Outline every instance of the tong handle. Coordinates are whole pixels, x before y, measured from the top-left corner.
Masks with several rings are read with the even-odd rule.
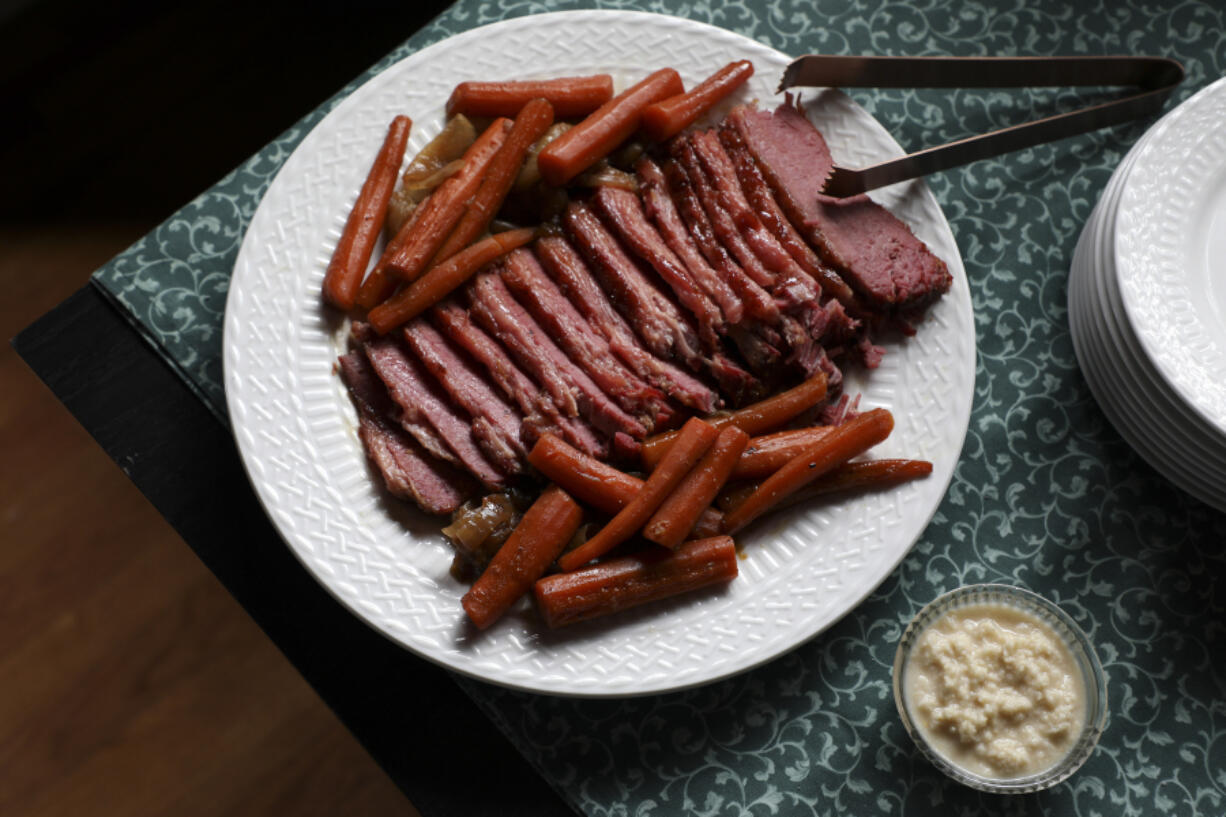
[[[798,86],[841,87],[922,87],[933,88],[1079,86],[1123,85],[1140,87],[1141,92],[1115,100],[956,141],[858,170],[836,167],[822,192],[839,198],[959,166],[966,163],[1117,124],[1154,113],[1183,78],[1184,70],[1178,61],[1159,57],[854,57],[811,55],[794,60],[784,72],[779,90]]]

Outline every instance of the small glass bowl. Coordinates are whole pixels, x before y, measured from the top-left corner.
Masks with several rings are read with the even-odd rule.
[[[949,777],[972,788],[993,793],[1027,793],[1049,788],[1069,778],[1088,759],[1107,724],[1107,690],[1105,673],[1088,637],[1064,611],[1046,599],[1028,590],[1002,584],[979,584],[959,588],[942,595],[921,609],[905,630],[896,653],[893,671],[893,689],[896,705],[905,729],[928,760]],[[944,615],[956,609],[981,605],[993,605],[1010,607],[1035,616],[1063,639],[1082,675],[1085,693],[1086,716],[1084,726],[1068,753],[1060,760],[1045,769],[1023,776],[1011,778],[991,778],[969,771],[956,765],[932,746],[910,712],[904,691],[905,675],[912,650],[928,627]]]

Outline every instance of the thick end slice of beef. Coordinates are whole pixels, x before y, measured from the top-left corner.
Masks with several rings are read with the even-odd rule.
[[[819,193],[833,163],[828,146],[820,133],[796,107],[786,103],[770,113],[743,106],[733,109],[726,121],[736,129],[763,172],[789,219],[813,246],[821,258],[835,267],[862,297],[882,308],[907,312],[921,309],[947,291],[953,281],[945,264],[897,218],[866,196],[835,200]]]
[[[474,481],[453,468],[431,457],[402,429],[389,418],[392,405],[384,385],[360,350],[343,355],[338,361],[340,373],[349,390],[359,414],[359,435],[368,457],[379,472],[389,492],[402,499],[414,502],[426,513],[440,515],[452,513],[464,502],[477,493],[478,487]]]

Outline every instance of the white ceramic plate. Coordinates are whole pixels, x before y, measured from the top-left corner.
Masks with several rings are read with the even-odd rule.
[[[1226,82],[1224,78],[1205,88],[1163,118],[1148,137],[1122,191],[1115,233],[1115,262],[1120,291],[1130,321],[1143,348],[1163,378],[1185,403],[1201,415],[1222,437],[1226,437]]]
[[[1127,321],[1114,279],[1113,238],[1121,191],[1145,142],[1145,137],[1127,155],[1104,190],[1078,242],[1070,272],[1069,304],[1072,335],[1082,370],[1096,398],[1117,431],[1159,472],[1186,492],[1215,507],[1226,507],[1226,493],[1222,488],[1226,465],[1221,446],[1207,430],[1204,421],[1181,403],[1162,382],[1139,347]]]
[[[949,264],[955,283],[913,338],[891,348],[882,367],[865,380],[852,376],[849,389],[862,391],[864,407],[887,406],[896,415],[896,432],[878,451],[880,456],[926,458],[936,464],[932,477],[889,492],[779,514],[744,535],[740,577],[729,586],[554,633],[545,631],[526,604],[483,634],[469,630],[458,602],[465,588],[448,576],[451,552],[439,532],[441,524],[387,498],[366,462],[355,432],[356,418],[332,365],[345,342],[319,301],[324,269],[367,169],[393,114],[408,113],[415,121],[410,154],[440,130],[444,103],[456,82],[469,78],[540,77],[610,72],[621,89],[658,66],[675,66],[689,86],[734,59],[752,59],[758,71],[738,99],[775,104],[774,86],[789,58],[745,37],[682,19],[639,13],[584,11],[521,18],[470,31],[418,52],[370,80],[320,123],[291,156],[261,202],[238,256],[227,306],[224,347],[226,396],[237,443],[257,495],[291,549],[329,591],[372,626],[413,651],[461,673],[518,689],[580,696],[624,696],[661,692],[708,682],[765,662],[820,632],[851,610],[883,580],[918,539],[945,493],[965,435],[974,384],[974,333],[968,287],[956,244],[940,208],[922,184],[900,185],[880,193],[884,201]],[[809,107],[839,160],[855,165],[903,153],[880,125],[842,94],[825,93]]]

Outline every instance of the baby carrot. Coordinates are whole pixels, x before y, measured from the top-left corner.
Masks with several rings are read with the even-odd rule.
[[[827,435],[791,460],[768,478],[751,495],[725,515],[725,533],[735,533],[794,493],[824,474],[885,439],[893,429],[893,417],[886,409],[874,409],[836,427]]]
[[[617,612],[720,582],[730,581],[738,575],[738,560],[734,541],[727,535],[686,542],[675,552],[655,548],[633,555],[597,563],[574,572],[554,574],[538,580],[533,588],[537,606],[547,625],[553,628]]]
[[[730,63],[689,91],[657,102],[647,107],[642,114],[642,127],[647,136],[658,142],[662,142],[679,133],[733,92],[751,77],[754,69],[751,62],[744,60]]]
[[[614,97],[575,126],[545,147],[538,156],[537,164],[544,182],[554,186],[562,186],[612,151],[638,129],[643,109],[652,103],[683,92],[684,88],[679,75],[674,69],[664,68],[651,74],[643,80]]]
[[[479,187],[464,211],[464,215],[433,258],[435,263],[445,260],[463,249],[484,232],[500,208],[517,177],[528,151],[536,140],[552,125],[554,115],[549,103],[542,99],[533,99],[523,106],[501,146],[489,165]]]
[[[388,203],[392,195],[412,124],[409,117],[401,115],[394,118],[390,125],[384,142],[371,167],[332,256],[323,282],[323,295],[330,303],[344,310],[352,308],[373,250],[386,218]]]
[[[358,292],[357,304],[368,309],[386,299],[396,285],[396,278],[411,282],[420,274],[461,217],[468,202],[479,188],[486,169],[505,139],[512,122],[507,119],[497,119],[483,132],[464,154],[462,169],[439,186],[419,207],[420,215],[407,222],[387,246],[371,274]]]
[[[769,435],[752,438],[734,468],[730,479],[763,479],[776,471],[788,461],[827,435],[835,426],[816,426],[807,428],[784,431]]]
[[[663,503],[645,526],[643,532],[644,537],[674,551],[687,538],[703,511],[707,509],[725,483],[750,439],[748,434],[733,425],[722,430],[710,449]]]
[[[563,119],[589,115],[613,96],[613,83],[610,74],[599,74],[592,76],[520,81],[462,82],[456,86],[446,106],[447,118],[459,114],[490,117],[503,116],[516,116],[530,100],[542,98],[549,102],[557,118]]]
[[[931,474],[933,466],[930,461],[899,459],[884,459],[846,463],[825,474],[803,489],[793,494],[781,503],[780,507],[839,492],[859,490],[883,490]],[[731,486],[720,492],[717,502],[720,507],[731,509],[742,502],[759,487],[758,483],[746,482]]]
[[[586,542],[563,556],[558,563],[563,572],[573,570],[604,554],[637,532],[707,450],[718,435],[716,430],[706,423],[693,417],[683,427],[674,444],[631,502],[621,509],[608,524]]]
[[[445,298],[486,264],[531,241],[535,235],[535,228],[524,228],[494,234],[462,251],[431,270],[390,299],[371,310],[367,318],[372,326],[379,334],[385,334],[395,327],[416,317]]]
[[[615,514],[632,501],[642,488],[643,480],[619,470],[583,453],[552,434],[544,433],[529,453],[528,461],[541,474],[564,489],[578,500],[610,515]],[[722,526],[722,514],[713,509],[707,509],[700,517],[693,530],[700,535],[710,536],[718,533]]]
[[[707,422],[717,428],[735,425],[751,435],[759,434],[784,424],[825,399],[827,388],[827,378],[825,373],[819,373],[795,387],[726,415],[705,418]],[[673,431],[651,437],[642,444],[641,458],[648,469],[655,467],[679,432]]]
[[[519,524],[494,556],[485,570],[460,601],[471,622],[481,629],[486,629],[532,587],[571,540],[578,528],[583,516],[580,506],[560,488],[550,485],[524,514]]]

